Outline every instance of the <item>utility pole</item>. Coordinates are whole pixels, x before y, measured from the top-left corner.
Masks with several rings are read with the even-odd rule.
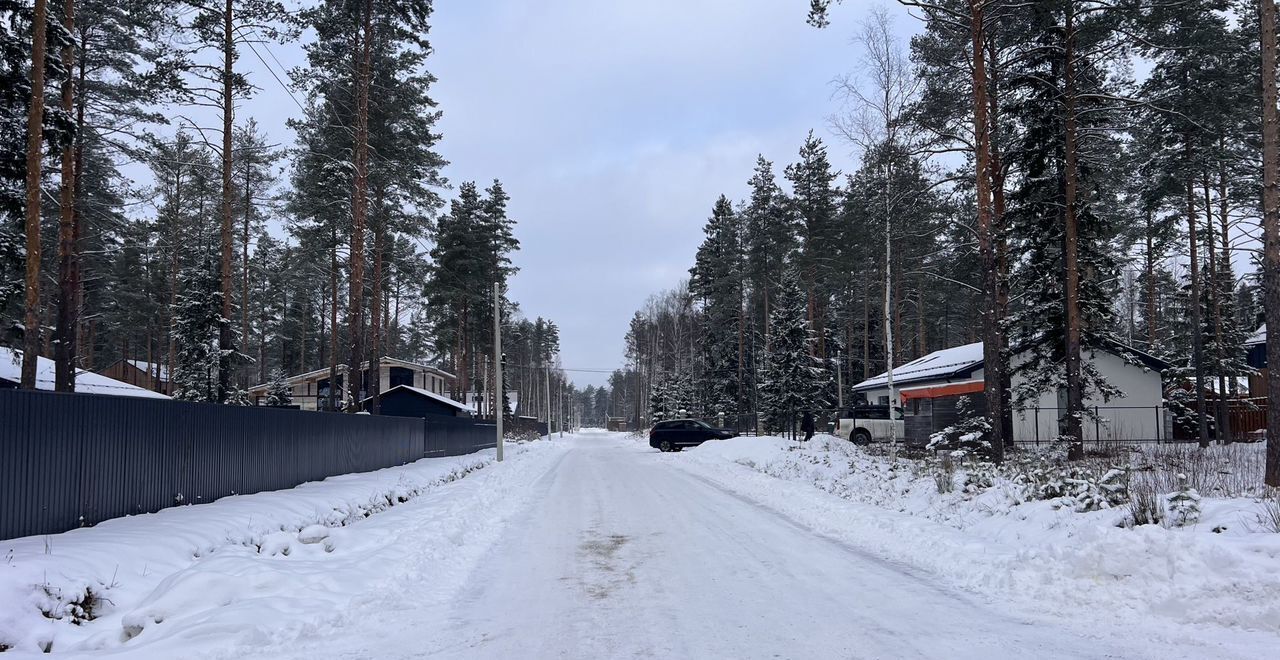
[[[838,400],[837,413],[837,418],[843,413],[844,407],[842,373],[842,365],[841,358],[837,352],[836,366],[837,368],[837,396]]]
[[[501,335],[500,297],[500,283],[494,282],[494,349],[495,381],[497,385],[497,389],[502,387],[502,358]],[[496,431],[496,456],[498,463],[503,461],[503,418],[504,410],[499,409],[495,415]]]
[[[564,434],[565,419],[566,413],[564,398],[564,383],[562,378],[559,384],[559,397],[560,419],[559,434],[562,438]]]
[[[550,364],[549,361],[545,368],[545,383],[544,381],[546,395],[545,402],[547,426],[547,436],[550,440],[552,431],[551,410],[550,377]]]

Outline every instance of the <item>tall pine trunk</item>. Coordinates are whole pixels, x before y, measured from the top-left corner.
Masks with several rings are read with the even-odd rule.
[[[375,223],[374,264],[371,300],[370,359],[370,379],[371,413],[377,415],[380,411],[378,397],[380,393],[380,363],[382,343],[382,323],[383,271],[384,263],[383,254],[385,237],[384,224],[385,218],[380,217]],[[379,190],[374,205],[376,214],[381,212],[381,190]]]
[[[1194,185],[1189,174],[1185,186],[1187,211],[1190,270],[1189,275],[1189,304],[1192,346],[1192,355],[1196,395],[1196,411],[1198,419],[1198,428],[1197,435],[1200,447],[1204,448],[1210,445],[1206,412],[1206,402],[1204,394],[1205,378],[1203,360],[1203,327],[1201,309],[1201,299],[1197,220],[1196,214]]]
[[[43,125],[47,16],[47,0],[34,0],[31,86],[31,100],[27,119],[25,227],[26,248],[24,316],[24,352],[20,382],[22,389],[35,389],[38,360],[40,352],[40,288],[41,242],[40,237],[43,140]]]
[[[1276,0],[1259,0],[1260,17],[1263,156],[1263,219],[1264,249],[1263,266],[1265,319],[1269,330],[1266,341],[1266,350],[1268,367],[1267,384],[1268,400],[1265,484],[1280,488],[1280,367],[1280,285],[1280,111],[1277,107],[1277,85]]]
[[[1203,183],[1206,223],[1206,251],[1208,256],[1209,282],[1208,291],[1215,337],[1214,355],[1217,384],[1216,411],[1216,437],[1223,443],[1229,442],[1229,411],[1226,396],[1226,383],[1225,368],[1226,356],[1224,348],[1224,326],[1222,314],[1220,265],[1217,259],[1215,234],[1212,210],[1212,197],[1207,172]]]
[[[999,348],[994,363],[986,362],[999,372],[1000,379],[999,392],[1001,399],[1001,436],[1000,443],[1004,449],[1012,447],[1013,412],[1011,398],[1011,371],[1008,364],[1008,334],[1004,328],[1003,321],[1007,317],[1009,308],[1009,278],[1008,241],[1005,233],[1006,199],[1006,173],[1000,139],[1001,135],[1000,90],[1001,71],[998,48],[994,45],[994,40],[987,40],[987,76],[988,124],[989,130],[987,144],[989,152],[988,165],[991,188],[992,215],[991,222],[996,254],[996,330]]]
[[[241,342],[246,344],[250,335],[249,322],[249,257],[250,229],[253,206],[251,194],[251,180],[252,166],[246,163],[243,198],[244,205],[241,232],[241,289],[240,296],[241,318]],[[247,388],[249,371],[246,365],[241,385]],[[261,365],[263,350],[259,345],[259,362]]]
[[[232,388],[232,354],[235,349],[232,334],[231,318],[233,305],[232,263],[233,255],[233,214],[232,131],[234,116],[233,81],[234,65],[234,0],[225,0],[222,18],[223,26],[222,116],[222,158],[221,169],[222,179],[219,277],[222,299],[218,326],[219,344],[218,371],[216,401],[225,404]]]
[[[360,409],[360,387],[362,379],[363,346],[364,231],[367,223],[368,201],[368,140],[369,86],[372,46],[372,0],[365,0],[362,17],[360,59],[357,68],[357,103],[354,157],[354,171],[353,225],[350,246],[349,318],[349,334],[350,354],[348,364],[349,389],[352,395],[349,411],[354,412]]]
[[[58,249],[59,265],[58,271],[59,291],[55,337],[55,390],[72,393],[75,389],[77,291],[75,273],[78,258],[76,242],[75,174],[75,143],[82,139],[78,133],[73,140],[63,146],[61,156],[60,208]],[[70,74],[74,66],[75,50],[74,39],[67,39],[62,49],[63,64],[67,69],[67,75],[62,84],[61,95],[62,109],[69,116],[73,113],[75,100],[75,77]],[[70,35],[75,33],[75,0],[64,0],[64,27]]]
[[[1157,297],[1155,279],[1155,259],[1152,233],[1154,229],[1153,211],[1148,210],[1147,217],[1146,246],[1144,264],[1144,270],[1146,278],[1147,299],[1146,304],[1147,338],[1148,344],[1146,349],[1150,352],[1156,353],[1158,313]]]
[[[337,235],[336,222],[331,222],[331,256],[329,274],[330,295],[329,310],[329,340],[328,357],[329,373],[328,410],[337,411],[338,357],[337,309],[339,300],[338,287],[338,259],[337,255],[338,239]],[[349,373],[344,384],[344,389],[350,386]]]
[[[1003,407],[1000,338],[1000,312],[998,239],[994,224],[992,181],[990,175],[991,139],[986,59],[985,0],[969,0],[972,71],[973,114],[975,143],[975,172],[977,199],[979,252],[983,273],[983,294],[982,327],[984,367],[984,386],[993,462],[1000,463],[1004,458]]]
[[[84,301],[84,291],[82,275],[82,260],[78,254],[80,249],[83,224],[81,214],[76,213],[73,225],[73,243],[77,252],[77,257],[73,262],[72,274],[75,310],[75,327],[73,331],[77,333],[75,359],[87,370],[94,370],[94,347],[90,335],[91,324],[86,324],[83,319]],[[78,68],[78,88],[81,92],[77,97],[76,121],[75,162],[74,168],[75,184],[74,191],[75,199],[82,199],[84,158],[83,139],[86,112],[85,83],[87,76],[88,31],[80,29],[80,38]],[[81,356],[82,351],[87,351],[87,355]]]
[[[182,206],[183,180],[183,162],[176,162],[174,176],[174,194],[173,213],[171,218],[168,238],[170,245],[169,254],[168,277],[169,294],[167,316],[168,338],[167,365],[171,379],[176,372],[177,350],[175,335],[175,314],[179,265],[179,252],[177,248],[179,244],[181,231],[180,222]]]

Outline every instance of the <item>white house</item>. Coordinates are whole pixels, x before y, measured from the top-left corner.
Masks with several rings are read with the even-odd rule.
[[[99,394],[145,398],[169,399],[167,395],[91,372],[77,369],[75,389],[77,393]],[[0,347],[0,389],[10,389],[19,387],[21,376],[22,352],[10,348]],[[36,389],[51,391],[55,389],[55,363],[48,358],[37,357]]]
[[[1084,359],[1095,366],[1108,382],[1124,393],[1105,402],[1098,396],[1088,396],[1084,405],[1094,414],[1083,423],[1085,440],[1153,440],[1167,437],[1167,423],[1164,417],[1161,371],[1169,366],[1159,359],[1128,347],[1115,344],[1106,349],[1086,350]],[[957,421],[956,404],[961,396],[967,396],[976,411],[986,410],[983,395],[983,344],[979,342],[934,352],[894,368],[894,386],[903,412],[908,440],[924,441],[929,434]],[[1016,441],[1049,441],[1059,434],[1058,416],[1065,410],[1065,391],[1043,391],[1013,412],[1012,439]],[[855,385],[855,393],[864,396],[869,403],[887,405],[890,395],[885,373]],[[1015,367],[1027,358],[1027,350],[1013,354],[1011,386],[1016,390],[1025,382]]]

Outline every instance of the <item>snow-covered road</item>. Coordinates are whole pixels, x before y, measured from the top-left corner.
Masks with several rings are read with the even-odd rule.
[[[660,455],[600,437],[581,436],[552,479],[541,482],[527,520],[513,527],[488,558],[495,570],[478,573],[435,643],[423,646],[427,657],[735,658],[964,657],[987,658],[1005,656],[1011,648],[1036,657],[1103,657],[1111,649],[989,609],[963,596],[937,588],[929,579],[820,537],[759,506],[736,497],[659,460]]]
[[[458,461],[481,468],[466,478],[436,486],[409,501],[332,529],[325,547],[288,541],[292,552],[264,552],[276,536],[292,538],[297,532],[269,534],[258,544],[231,543],[190,558],[180,537],[159,575],[110,568],[119,543],[210,518],[230,530],[244,511],[271,511],[281,522],[302,516],[312,498],[317,508],[372,489],[455,470],[448,462],[420,464],[283,491],[119,521],[52,540],[53,556],[21,551],[14,565],[90,575],[91,558],[118,583],[102,616],[80,627],[62,623],[54,652],[76,657],[342,659],[455,658],[1160,658],[1253,658],[1277,640],[1269,633],[1214,627],[1187,627],[1159,618],[1117,619],[1104,606],[1064,608],[1022,593],[996,597],[886,556],[847,533],[860,529],[874,537],[927,528],[894,526],[900,514],[853,504],[802,483],[777,480],[705,452],[660,454],[633,437],[597,432],[516,447],[500,466],[479,455]],[[976,539],[938,535],[963,558],[981,557],[984,546]],[[38,654],[15,648],[4,656],[34,657]]]
[[[1218,650],[1161,642],[1133,631],[1064,626],[1049,619],[1023,616],[942,586],[935,579],[813,533],[769,509],[732,494],[671,464],[682,456],[665,456],[619,436],[584,434],[568,440],[572,449],[527,494],[529,509],[505,531],[455,598],[436,609],[422,626],[390,639],[369,640],[344,650],[358,657],[504,658],[1000,658],[1207,657]]]

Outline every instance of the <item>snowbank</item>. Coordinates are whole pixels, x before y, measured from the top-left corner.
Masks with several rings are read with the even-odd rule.
[[[463,457],[424,459],[409,465],[366,473],[339,476],[285,490],[224,498],[215,502],[106,521],[95,527],[49,536],[0,541],[0,650],[11,647],[5,658],[26,653],[127,649],[149,658],[191,657],[202,643],[261,645],[327,628],[380,582],[401,579],[386,573],[413,565],[434,588],[447,588],[450,575],[463,574],[495,527],[476,518],[528,478],[540,475],[561,451],[553,442],[507,445],[507,461],[496,467],[492,449]],[[421,553],[418,563],[404,561],[404,553]],[[481,471],[453,487],[440,487]],[[469,552],[459,552],[466,539]]]
[[[747,437],[708,444],[666,459],[690,472],[779,511],[813,529],[854,546],[936,574],[966,588],[1014,600],[1041,611],[1066,614],[1086,610],[1111,616],[1141,618],[1156,615],[1181,623],[1220,625],[1267,632],[1280,632],[1280,534],[1264,532],[1258,520],[1262,505],[1253,499],[1203,498],[1200,522],[1175,530],[1156,525],[1124,528],[1125,507],[1078,513],[1046,501],[1023,502],[1014,484],[1000,482],[979,492],[943,493],[919,461],[876,457],[832,436],[819,436],[802,448],[782,438]]]

